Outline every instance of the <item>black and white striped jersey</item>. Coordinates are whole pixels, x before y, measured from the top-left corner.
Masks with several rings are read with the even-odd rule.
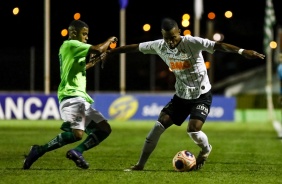
[[[204,61],[202,51],[206,51],[212,54],[214,52],[214,48],[215,42],[211,40],[198,37],[188,36],[181,36],[182,39],[175,49],[170,49],[164,40],[162,39],[140,43],[139,46],[139,50],[144,54],[156,54],[160,56],[170,69],[175,75],[176,79],[175,88],[177,96],[184,99],[196,99],[202,94],[208,92],[211,88],[211,86]]]

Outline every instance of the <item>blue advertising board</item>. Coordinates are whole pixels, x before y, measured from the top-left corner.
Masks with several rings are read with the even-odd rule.
[[[125,95],[113,94],[97,94],[93,97],[95,101],[94,107],[102,113],[106,118],[111,119],[127,120],[129,119],[136,120],[157,119],[159,114],[162,109],[172,98],[173,94],[139,94],[129,94]],[[209,115],[207,119],[211,121],[234,121],[234,114],[236,106],[235,98],[231,97],[213,96],[213,101]]]
[[[173,94],[130,94],[122,95],[115,93],[109,94],[96,94],[92,95],[94,101],[93,107],[102,113],[107,119],[128,120],[156,120],[161,110],[172,98]],[[59,106],[56,94],[47,95],[43,94],[2,94],[0,97],[0,119],[28,119],[32,120],[43,119],[60,119]],[[231,97],[214,96],[213,101],[209,115],[207,120],[214,121],[234,121],[234,115],[236,103],[235,98]]]
[[[0,119],[28,119],[32,120],[43,119],[60,119],[60,116],[58,102],[57,97],[56,95],[34,94],[1,94],[0,97]]]

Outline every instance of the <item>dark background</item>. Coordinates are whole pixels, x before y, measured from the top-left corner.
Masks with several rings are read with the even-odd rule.
[[[31,70],[30,61],[30,49],[35,48],[35,58],[34,91],[44,91],[44,0],[10,0],[8,1],[0,1],[1,29],[0,62],[0,82],[1,86],[0,91],[31,91],[30,75]],[[87,22],[90,28],[89,43],[96,44],[104,41],[111,36],[120,36],[120,16],[120,6],[118,0],[91,1],[87,0],[51,0],[50,35],[51,41],[50,90],[56,92],[59,81],[59,64],[57,55],[60,46],[67,37],[62,37],[60,32],[69,25],[73,18],[74,13],[80,12],[82,21]],[[204,11],[200,24],[200,37],[207,37],[207,14],[212,11],[216,13],[214,24],[214,31],[224,34],[224,42],[233,44],[246,49],[252,49],[263,53],[263,32],[265,9],[265,0],[204,0]],[[193,0],[158,1],[146,0],[128,0],[128,5],[126,9],[126,44],[137,43],[161,38],[160,23],[163,17],[170,17],[176,20],[180,26],[183,13],[189,13],[191,16],[189,29],[194,33]],[[167,66],[157,57],[153,58],[148,55],[144,55],[140,53],[126,54],[126,91],[174,91],[174,75],[168,71]],[[248,60],[237,54],[215,52],[213,56],[214,67],[213,82],[217,83],[229,76],[264,65],[266,60]],[[119,91],[119,56],[106,63],[104,70],[92,69],[88,71],[88,91]],[[275,29],[282,25],[281,0],[273,0],[276,17]],[[150,61],[155,60],[154,78],[154,88],[150,82]],[[152,25],[150,32],[143,32],[142,27],[146,22]],[[225,19],[224,12],[228,10],[232,11],[234,16],[230,19]],[[16,16],[12,15],[12,10],[15,6],[20,8],[20,13]],[[99,70],[98,78],[95,82],[95,72]],[[222,89],[214,92],[221,93]]]

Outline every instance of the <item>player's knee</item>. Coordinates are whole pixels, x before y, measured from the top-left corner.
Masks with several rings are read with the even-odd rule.
[[[162,112],[159,117],[158,119],[158,123],[159,122],[162,124],[165,129],[171,126],[173,123],[169,115],[166,114]]]
[[[112,131],[110,124],[105,120],[99,123],[97,124],[99,125],[97,125],[99,129],[105,132],[109,135]]]
[[[203,123],[201,120],[195,119],[190,119],[188,124],[187,131],[188,132],[196,132],[201,131]]]
[[[104,140],[110,135],[111,130],[105,131],[100,129],[96,129],[92,131],[93,132],[88,135],[91,136],[92,136],[93,140],[93,145],[97,145]]]
[[[73,132],[74,136],[77,141],[81,140],[83,137],[83,135],[84,131],[76,129],[74,129]]]

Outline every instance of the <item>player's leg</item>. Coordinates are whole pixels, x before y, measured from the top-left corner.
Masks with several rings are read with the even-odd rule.
[[[59,134],[44,145],[33,145],[30,150],[29,154],[26,157],[24,161],[23,169],[29,169],[34,162],[43,155],[47,152],[57,149],[65,145],[81,140],[83,135],[84,125],[85,120],[84,113],[84,103],[80,100],[72,100],[72,102],[67,102],[71,99],[67,99],[60,104],[60,109],[62,117],[62,119],[66,122],[70,122],[72,131],[70,132],[63,132]]]
[[[77,166],[83,169],[88,169],[89,167],[89,165],[85,160],[82,155],[84,151],[88,150],[98,145],[105,139],[108,137],[111,131],[111,130],[110,126],[106,120],[101,121],[103,122],[98,123],[98,128],[91,129],[92,131],[91,133],[87,132],[89,133],[85,140],[83,142],[73,149],[69,150],[67,153],[67,158],[71,159],[75,162]]]
[[[86,124],[86,110],[84,110],[88,108],[88,102],[84,101],[86,100],[80,97],[77,97],[77,101],[79,101],[81,105],[81,106],[79,109],[80,116],[77,115],[73,117],[76,119],[76,124],[71,123],[71,129],[72,129],[75,136],[76,137],[80,140],[82,139]],[[69,159],[73,161],[76,165],[77,166],[83,169],[88,169],[89,167],[89,165],[84,158],[81,151],[80,153],[78,150],[72,149],[68,151],[67,150],[66,157]],[[74,115],[74,111],[72,114]]]
[[[82,153],[98,145],[103,141],[109,136],[111,132],[111,128],[109,124],[106,120],[102,120],[104,121],[98,123],[98,126],[99,128],[92,129],[92,132],[90,133],[89,134],[84,141],[75,148],[73,149]]]
[[[25,156],[24,165],[23,164],[23,169],[29,169],[33,163],[47,152],[57,149],[67,144],[69,144],[77,141],[81,139],[76,138],[73,132],[62,132],[52,139],[47,143],[44,145],[33,145],[30,150],[29,154]]]
[[[88,135],[86,139],[73,150],[75,150],[79,151],[81,153],[94,147],[98,145],[107,138],[110,134],[112,130],[110,125],[108,122],[101,113],[89,106],[85,113],[86,115],[86,119],[87,133]]]
[[[89,103],[85,102],[85,106],[86,108],[85,112],[86,120],[85,126],[86,126],[85,132],[86,132],[88,136],[87,137],[83,142],[73,149],[72,149],[67,152],[67,158],[71,159],[75,162],[77,166],[83,169],[85,169],[89,168],[89,164],[85,161],[82,155],[84,151],[88,150],[96,146],[102,142],[102,141],[108,137],[111,132],[111,128],[109,124],[102,115],[101,113],[92,108],[91,107]],[[96,123],[93,121],[96,121],[100,123]]]
[[[71,126],[70,122],[63,122],[61,125],[60,129],[63,131],[68,132],[72,132]]]
[[[209,143],[207,135],[200,129],[196,128],[190,128],[204,123],[200,120],[192,119],[189,120],[188,130],[188,134],[191,138],[201,149],[196,159],[196,166],[195,168],[196,170],[201,168],[205,163],[210,153],[211,153],[212,147]]]
[[[144,143],[141,153],[140,157],[136,165],[132,166],[129,170],[143,170],[144,167],[149,157],[156,147],[160,137],[165,130],[165,127],[161,124],[159,120],[158,120],[148,134]],[[160,114],[162,114],[159,119],[160,119],[162,115],[165,116],[167,116],[163,113]]]
[[[211,100],[212,102],[212,97],[210,93],[202,95],[201,95],[199,99],[194,102],[196,103],[191,104],[193,107],[191,111],[190,119],[188,125],[187,130],[188,134],[191,138],[201,149],[197,157],[196,165],[195,169],[199,169],[203,166],[209,155],[212,149],[211,145],[209,143],[207,135],[202,131],[202,127],[207,117],[210,110]]]
[[[68,144],[81,140],[83,136],[85,124],[85,110],[84,99],[79,97],[68,99],[67,99],[60,104],[60,110],[62,118],[64,122],[68,122],[70,123],[70,127],[72,131],[68,132],[65,132],[61,133],[54,138],[46,144],[42,146],[42,151],[48,152],[61,147]]]
[[[158,119],[158,120],[147,136],[143,146],[139,160],[136,165],[132,166],[130,169],[126,169],[125,171],[138,170],[143,170],[144,167],[151,154],[154,150],[159,140],[159,139],[163,132],[173,124],[175,124],[179,126],[184,122],[187,117],[188,113],[182,113],[183,110],[180,110],[182,106],[178,103],[178,97],[174,96],[174,97],[162,110]]]
[[[96,129],[97,125],[98,124],[93,121],[91,121],[86,127],[84,132],[88,135]],[[72,132],[71,126],[70,122],[63,122],[60,128],[62,131],[68,132]]]

